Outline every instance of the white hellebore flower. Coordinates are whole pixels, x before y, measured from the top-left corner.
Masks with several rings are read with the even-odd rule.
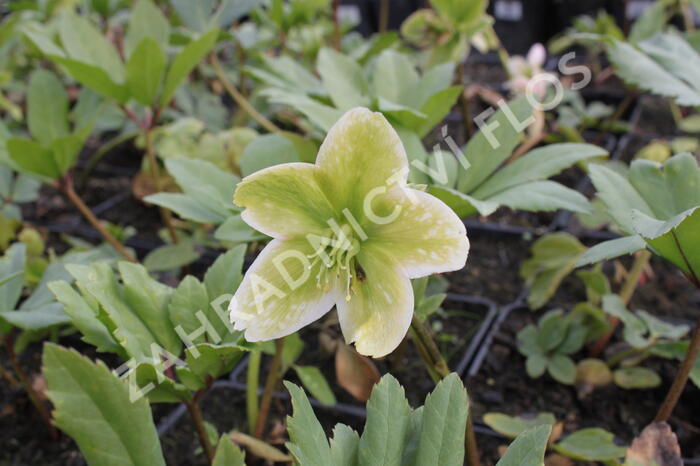
[[[348,343],[354,343],[361,354],[380,357],[392,352],[403,339],[412,319],[414,300],[410,279],[463,268],[466,262],[469,246],[464,225],[449,207],[433,196],[407,186],[408,160],[398,135],[382,114],[363,108],[356,108],[346,112],[331,129],[321,147],[315,164],[291,163],[270,167],[244,178],[237,186],[233,202],[245,208],[241,217],[252,227],[273,238],[251,266],[229,306],[231,320],[236,330],[244,330],[247,341],[270,340],[286,336],[321,317],[336,305],[342,331]]]

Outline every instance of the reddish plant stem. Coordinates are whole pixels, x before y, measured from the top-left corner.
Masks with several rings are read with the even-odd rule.
[[[215,454],[214,449],[209,439],[199,405],[200,393],[204,393],[200,391],[195,396],[193,400],[189,401],[185,401],[185,404],[196,429],[199,441],[206,456],[210,464],[213,462]]]
[[[333,0],[332,12],[333,16],[334,30],[334,43],[336,50],[341,51],[341,33],[339,19],[339,14],[340,0]]]
[[[378,32],[383,33],[387,31],[388,27],[390,12],[390,0],[380,0],[379,11],[379,17]]]
[[[104,226],[83,201],[81,197],[75,192],[73,181],[71,174],[69,173],[59,180],[58,187],[80,212],[87,221],[97,230],[107,243],[108,243],[125,259],[130,262],[139,263],[126,249],[123,244],[118,241]]]
[[[51,421],[51,416],[49,412],[36,391],[30,382],[28,377],[22,368],[20,363],[14,350],[14,336],[10,334],[4,337],[5,346],[7,351],[10,363],[15,373],[33,405],[36,409],[42,421],[46,426],[52,440],[56,441],[59,437],[58,432]]]
[[[694,330],[687,352],[678,370],[678,372],[670,389],[655,418],[655,422],[663,422],[668,420],[672,413],[684,389],[700,349],[700,319],[699,319]]]

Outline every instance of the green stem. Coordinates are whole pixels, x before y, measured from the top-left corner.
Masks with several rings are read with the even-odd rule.
[[[432,377],[433,370],[438,376],[440,380],[450,374],[448,366],[428,330],[418,317],[414,314],[410,325],[416,346],[428,370]],[[465,446],[468,466],[480,466],[480,462],[475,433],[473,429],[473,421],[471,411],[468,416],[465,437]]]
[[[262,439],[269,412],[273,391],[278,382],[283,350],[284,348],[284,338],[275,340],[275,352],[267,377],[264,391],[257,420],[255,431],[255,438]]]
[[[649,350],[646,348],[639,348],[631,347],[610,357],[606,362],[609,368],[613,368],[619,364],[623,361],[629,358],[638,354],[643,354]]]
[[[216,54],[212,53],[211,56],[211,63],[215,73],[227,92],[240,108],[244,110],[252,118],[265,129],[272,133],[280,133],[282,130],[255,109],[249,102],[235,87],[229,80],[224,71]]]
[[[257,350],[251,351],[251,353],[248,361],[247,372],[246,395],[247,417],[249,430],[250,434],[254,434],[257,423],[259,412],[259,399],[258,394],[259,376],[261,361],[261,351]]]
[[[636,256],[634,262],[627,276],[619,295],[624,304],[628,304],[638,284],[639,280],[651,257],[651,253],[647,250],[642,250]],[[594,342],[589,351],[590,357],[599,357],[607,346],[619,322],[619,318],[611,317],[609,319],[610,329],[595,342]]]

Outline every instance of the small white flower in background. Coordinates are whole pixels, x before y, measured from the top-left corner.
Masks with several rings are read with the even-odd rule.
[[[518,56],[513,56],[509,59],[508,68],[510,79],[506,84],[507,88],[517,95],[524,95],[528,90],[528,85],[533,77],[543,74],[547,74],[556,77],[553,73],[544,73],[543,68],[546,61],[546,48],[540,43],[536,43],[530,49],[526,57]],[[537,79],[533,87],[532,92],[537,99],[541,99],[546,95],[547,87],[552,84],[544,79]]]
[[[408,160],[399,136],[382,114],[363,108],[349,110],[332,128],[321,147],[315,164],[293,163],[274,166],[245,177],[237,187],[233,202],[245,208],[241,216],[249,225],[273,238],[251,266],[229,306],[230,318],[236,329],[244,331],[248,341],[270,340],[288,335],[319,318],[336,306],[342,331],[348,343],[354,343],[361,354],[380,357],[392,352],[404,338],[412,319],[414,302],[410,279],[463,268],[466,262],[469,246],[464,225],[451,209],[438,199],[407,184]]]

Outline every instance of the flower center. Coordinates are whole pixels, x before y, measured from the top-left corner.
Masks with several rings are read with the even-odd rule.
[[[319,271],[316,276],[317,286],[330,291],[333,279],[337,279],[339,283],[344,283],[346,292],[345,300],[350,301],[352,285],[355,280],[362,280],[360,266],[356,263],[355,258],[360,249],[360,243],[353,235],[353,229],[347,224],[329,231],[323,236],[312,236],[308,238],[315,250],[313,254],[308,254],[309,258],[313,259],[309,266],[310,269],[320,262]]]

